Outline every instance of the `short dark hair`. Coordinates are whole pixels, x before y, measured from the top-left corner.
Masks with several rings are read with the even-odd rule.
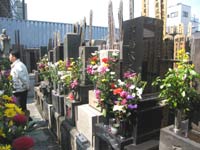
[[[17,58],[20,58],[20,52],[17,50],[13,50],[11,48],[9,53]]]

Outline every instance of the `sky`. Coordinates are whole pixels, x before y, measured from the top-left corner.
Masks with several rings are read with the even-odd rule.
[[[82,20],[86,17],[86,22],[89,26],[89,22],[90,10],[94,11],[93,12],[93,25],[96,26],[102,26],[107,27],[108,25],[108,6],[109,0],[25,0],[26,4],[27,2],[27,7],[28,19],[31,20],[46,21],[50,22],[71,23],[73,24]],[[167,0],[168,7],[170,5],[174,5],[180,2],[187,5],[191,6],[192,14],[192,16],[200,17],[200,5],[199,0]],[[118,24],[118,15],[117,17],[120,1],[121,0],[112,0],[113,6],[113,13],[116,26],[117,28]],[[129,0],[123,0],[123,16],[124,20],[128,20],[129,18]],[[137,17],[141,16],[141,0],[135,0],[135,7],[134,5],[135,12],[134,16]],[[154,0],[149,0],[150,6],[150,17],[154,17]]]

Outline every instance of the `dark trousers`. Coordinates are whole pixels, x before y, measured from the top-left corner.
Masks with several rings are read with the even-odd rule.
[[[23,111],[27,110],[27,105],[26,107],[27,101],[27,95],[28,91],[22,91],[24,92],[19,92],[13,93],[17,100],[17,102],[20,108],[22,108],[22,112]]]

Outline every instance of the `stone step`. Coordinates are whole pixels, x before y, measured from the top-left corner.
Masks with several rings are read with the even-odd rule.
[[[125,147],[125,150],[159,150],[159,141],[157,140],[150,140],[148,141],[147,141],[137,145],[132,144]]]

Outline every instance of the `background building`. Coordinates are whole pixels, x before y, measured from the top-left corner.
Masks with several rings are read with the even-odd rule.
[[[178,34],[178,29],[180,32],[180,26],[184,27],[183,28],[183,34],[187,35],[188,33],[188,27],[192,27],[188,25],[191,21],[191,6],[185,5],[181,3],[178,3],[178,4],[168,7],[167,12],[167,31],[168,33],[172,33],[172,28],[174,28],[174,29]]]
[[[25,19],[26,21],[27,17],[27,4],[23,1],[25,0],[11,0],[12,12],[14,20],[15,19]]]
[[[0,17],[6,17],[11,18],[12,16],[11,5],[9,0],[0,0]]]
[[[27,19],[27,6],[25,2],[23,1],[25,0],[0,0],[0,17],[10,18],[19,19]]]

